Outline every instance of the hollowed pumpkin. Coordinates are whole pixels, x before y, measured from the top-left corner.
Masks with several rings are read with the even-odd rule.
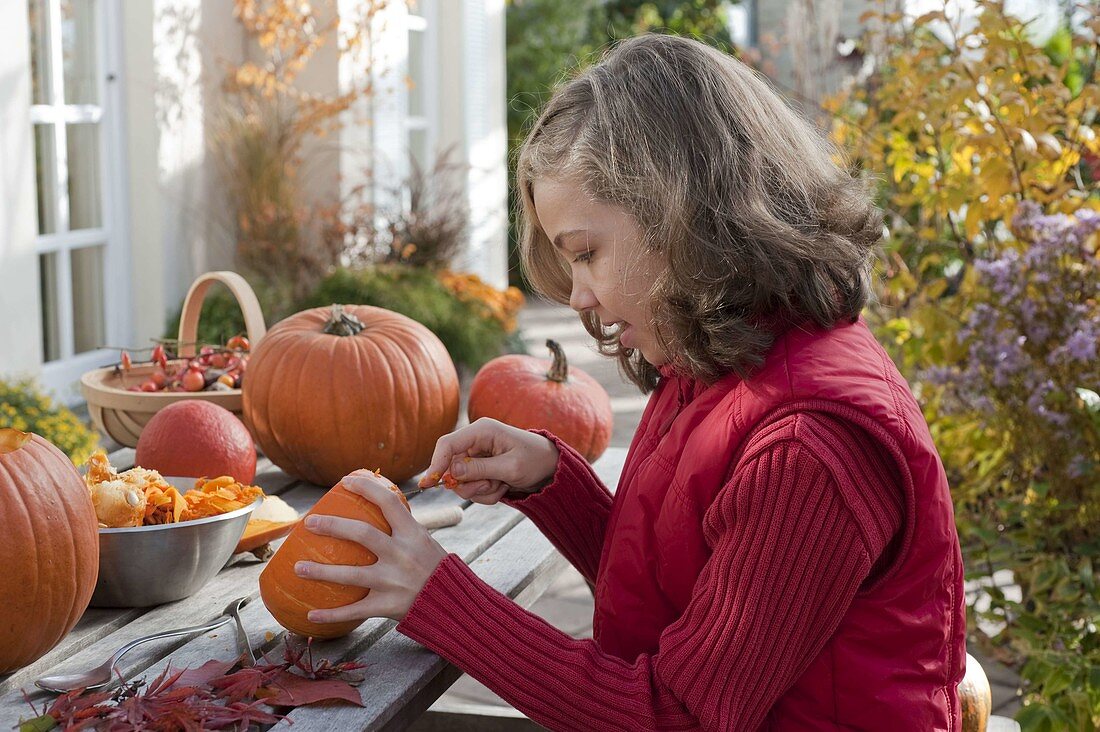
[[[268,332],[252,354],[243,390],[243,417],[266,455],[287,473],[320,485],[332,485],[362,465],[376,466],[392,481],[406,480],[428,466],[437,439],[454,428],[458,415],[459,387],[457,372],[442,342],[428,328],[398,313],[369,306],[348,305],[306,310],[281,321]]]
[[[89,604],[97,579],[99,566],[98,523],[89,491],[73,464],[59,449],[40,436],[6,428],[0,430],[0,528],[0,555],[4,561],[4,570],[0,575],[0,597],[5,598],[0,608],[0,675],[26,665],[46,654],[72,629]]]
[[[360,625],[362,621],[320,624],[309,621],[306,616],[310,610],[339,607],[359,601],[369,593],[368,589],[302,578],[294,573],[295,563],[301,560],[340,565],[370,565],[377,560],[377,556],[356,542],[314,534],[300,522],[290,533],[262,572],[259,581],[261,598],[271,614],[284,628],[304,636],[326,639],[346,635]],[[338,483],[323,496],[307,514],[333,515],[365,521],[390,535],[391,529],[378,506]],[[398,488],[391,486],[407,509],[408,505]]]
[[[575,449],[590,462],[595,460],[607,449],[614,424],[609,395],[597,381],[579,368],[569,366],[560,345],[549,339],[546,343],[552,354],[552,361],[524,355],[505,355],[488,362],[477,373],[471,385],[468,412],[470,422],[482,417],[489,417],[522,429],[546,429]]]

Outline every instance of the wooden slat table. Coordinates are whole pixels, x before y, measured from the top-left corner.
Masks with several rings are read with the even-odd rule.
[[[40,708],[54,696],[38,690],[33,681],[42,675],[80,671],[99,665],[124,644],[137,637],[168,629],[197,624],[216,617],[231,599],[244,595],[257,599],[242,610],[242,618],[253,648],[280,659],[284,632],[258,599],[258,576],[265,565],[249,555],[237,556],[194,596],[172,603],[144,609],[88,609],[73,630],[43,658],[0,679],[0,731],[34,715],[24,698],[24,692]],[[354,660],[367,664],[365,681],[360,685],[365,708],[348,705],[297,708],[275,728],[284,729],[292,720],[294,732],[340,728],[361,730],[404,729],[458,678],[461,670],[394,630],[397,623],[387,619],[371,619],[347,637],[314,644],[315,653],[324,658]],[[433,531],[433,536],[449,551],[461,556],[481,578],[525,607],[536,601],[566,565],[564,559],[526,517],[506,505],[485,506],[465,502],[448,490],[430,490],[409,499],[414,511],[441,505],[460,505],[464,519],[457,525]],[[143,644],[124,656],[118,668],[124,677],[154,679],[169,663],[173,668],[196,667],[210,659],[231,660],[237,656],[235,629],[231,624],[197,637],[172,638]],[[295,480],[262,458],[254,482],[268,494],[278,495],[302,514],[325,492],[323,488]],[[613,447],[595,465],[596,473],[614,489],[627,451]],[[134,451],[126,448],[110,455],[111,462],[120,469],[132,466]]]

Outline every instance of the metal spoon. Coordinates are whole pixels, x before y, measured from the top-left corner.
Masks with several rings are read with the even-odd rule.
[[[227,608],[235,621],[237,629],[237,640],[241,661],[242,667],[251,667],[255,665],[257,660],[254,652],[249,641],[248,636],[238,611],[249,603],[250,599],[246,597],[242,597],[232,603]]]
[[[238,610],[248,604],[250,598],[242,597],[232,601],[216,619],[200,625],[165,631],[138,638],[122,646],[103,665],[80,673],[42,677],[35,681],[36,686],[44,690],[62,693],[79,689],[97,689],[110,683],[114,677],[114,668],[122,656],[137,646],[149,641],[184,635],[203,633],[219,627],[233,620],[237,615]]]

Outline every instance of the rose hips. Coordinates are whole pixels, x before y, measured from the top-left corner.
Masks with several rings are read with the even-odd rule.
[[[201,370],[195,369],[188,369],[181,379],[184,390],[191,392],[201,391],[205,386],[205,379]]]
[[[250,344],[247,337],[238,335],[230,338],[226,343],[226,347],[231,350],[250,351]]]

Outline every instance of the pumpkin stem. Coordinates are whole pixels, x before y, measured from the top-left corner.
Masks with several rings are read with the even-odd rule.
[[[0,455],[12,453],[23,447],[31,438],[32,434],[9,428],[2,428],[0,431]]]
[[[548,380],[560,383],[566,382],[568,378],[568,366],[566,357],[562,348],[558,343],[551,339],[547,339],[545,344],[552,354],[552,363],[547,373]]]
[[[332,304],[331,309],[331,315],[323,330],[324,333],[343,337],[356,335],[366,327],[355,315],[345,312],[343,305]]]

